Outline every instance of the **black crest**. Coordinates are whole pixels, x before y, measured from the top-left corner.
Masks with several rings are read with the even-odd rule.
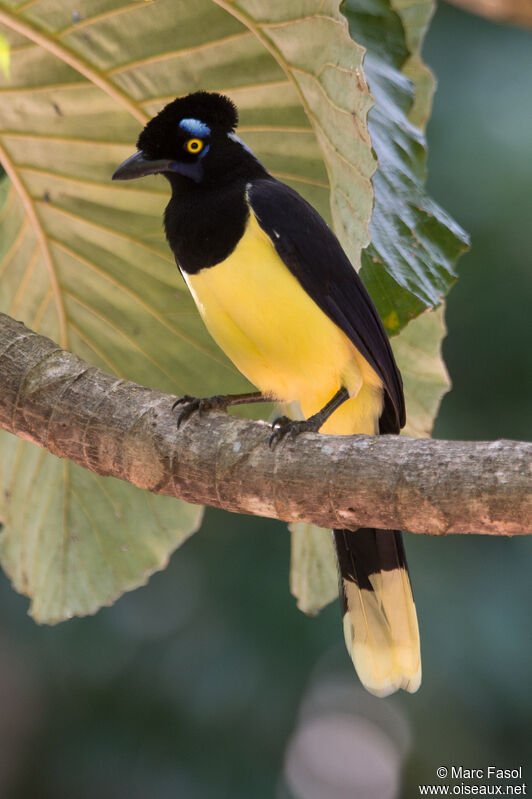
[[[149,121],[140,135],[137,144],[138,148],[149,154],[153,158],[161,156],[160,149],[164,144],[172,139],[176,128],[181,120],[189,118],[196,119],[203,122],[211,128],[217,128],[226,132],[234,130],[238,123],[238,112],[231,100],[224,95],[202,91],[198,91],[183,97],[177,98],[162,109],[156,117]]]

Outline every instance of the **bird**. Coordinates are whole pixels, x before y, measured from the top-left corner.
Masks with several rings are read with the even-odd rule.
[[[275,178],[237,134],[238,110],[228,97],[217,92],[197,91],[174,99],[147,123],[137,139],[137,151],[116,169],[113,180],[128,180],[154,174],[164,175],[172,192],[164,214],[165,234],[177,265],[211,336],[258,392],[201,398],[186,396],[177,400],[179,427],[193,412],[270,399],[282,404],[299,403],[304,419],[295,421],[283,415],[274,422],[269,445],[276,447],[285,439],[309,431],[339,435],[399,433],[406,420],[402,380],[387,335],[372,300],[333,231],[314,208],[292,188]],[[421,660],[418,624],[401,531],[361,528],[355,531],[340,528],[333,531],[337,556],[345,643],[361,682],[370,693],[383,698],[401,688],[414,693],[421,683]]]

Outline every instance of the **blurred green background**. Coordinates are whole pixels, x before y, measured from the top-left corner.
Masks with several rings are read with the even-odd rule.
[[[312,620],[298,612],[287,588],[289,540],[284,524],[209,511],[201,531],[173,555],[168,569],[92,618],[71,621],[54,628],[38,627],[26,616],[27,601],[13,592],[4,576],[0,582],[0,795],[4,799],[140,799],[146,797],[196,799],[319,799],[417,797],[419,783],[437,783],[437,766],[524,768],[532,777],[531,738],[532,721],[531,540],[459,536],[442,539],[406,536],[421,627],[424,678],[420,693],[377,700],[362,692],[345,654],[337,603]],[[532,33],[491,23],[440,4],[423,52],[439,83],[429,130],[429,188],[433,196],[472,234],[473,248],[459,263],[460,280],[449,297],[444,354],[455,388],[444,400],[434,435],[456,439],[530,438],[532,412],[531,323],[532,295]]]

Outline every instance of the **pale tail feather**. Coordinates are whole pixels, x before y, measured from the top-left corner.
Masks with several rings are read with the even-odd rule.
[[[347,648],[361,681],[370,693],[383,697],[401,688],[414,693],[421,683],[421,662],[418,623],[402,541],[401,532],[364,528],[356,531],[334,530],[340,573],[340,584],[344,615],[344,632]]]

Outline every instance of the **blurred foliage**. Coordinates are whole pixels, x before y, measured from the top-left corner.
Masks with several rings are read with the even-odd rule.
[[[165,571],[154,576],[147,587],[123,597],[114,607],[56,628],[38,628],[25,614],[27,602],[12,591],[6,579],[0,583],[0,737],[0,794],[7,799],[145,799],[146,795],[163,799],[284,799],[290,795],[281,777],[287,744],[300,722],[299,707],[311,688],[326,678],[335,685],[347,679],[355,702],[358,688],[341,639],[338,607],[332,606],[313,620],[300,614],[286,591],[288,540],[285,527],[278,523],[208,511],[202,534],[187,541]],[[532,72],[532,35],[477,19],[441,4],[428,35],[425,58],[437,75],[439,85],[428,135],[431,145],[429,189],[472,232],[473,248],[460,262],[461,277],[449,296],[444,354],[455,387],[444,400],[434,434],[444,438],[530,438],[532,382],[529,348],[530,338],[532,218],[529,77]],[[407,543],[422,636],[424,679],[419,694],[381,700],[365,697],[381,729],[392,711],[404,720],[403,783],[400,799],[416,797],[419,782],[433,782],[438,765],[524,767],[529,783],[532,698],[528,686],[532,664],[531,622],[531,541],[458,536],[441,539],[409,535]],[[329,706],[323,694],[321,712]]]
[[[504,22],[531,27],[532,27],[532,3],[528,0],[449,0],[455,5],[468,11]]]

